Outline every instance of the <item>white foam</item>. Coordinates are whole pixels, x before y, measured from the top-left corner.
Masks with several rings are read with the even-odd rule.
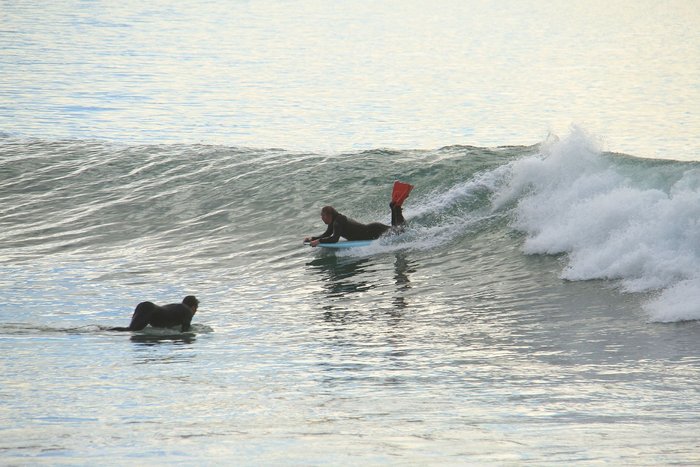
[[[527,233],[524,249],[527,254],[568,254],[568,264],[561,277],[570,280],[605,279],[619,280],[620,287],[627,292],[661,291],[646,307],[652,320],[665,321],[700,319],[700,187],[700,172],[689,165],[677,167],[678,180],[670,188],[653,186],[653,170],[641,164],[626,176],[615,161],[602,156],[598,144],[582,130],[574,127],[569,137],[543,145],[541,154],[509,163],[509,180],[505,186],[493,194],[493,209],[501,209],[516,202],[514,227]]]
[[[664,290],[656,297],[645,304],[644,308],[650,315],[654,321],[663,322],[672,322],[686,320],[695,320],[699,319],[700,313],[700,278],[681,281],[670,287]]]
[[[336,256],[367,256],[382,253],[390,253],[409,250],[418,251],[428,251],[450,242],[484,220],[484,217],[476,215],[470,215],[463,217],[454,217],[435,224],[427,225],[413,224],[405,233],[383,237],[367,246],[335,251]]]

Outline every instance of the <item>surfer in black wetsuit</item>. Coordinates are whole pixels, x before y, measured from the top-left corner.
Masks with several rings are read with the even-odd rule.
[[[152,327],[163,328],[167,328],[177,326],[181,326],[181,332],[188,331],[193,317],[197,310],[199,302],[194,296],[190,295],[185,297],[181,303],[171,304],[160,306],[148,301],[139,303],[136,308],[132,316],[131,322],[128,327],[118,327],[110,329],[116,331],[138,331],[144,329],[149,323]]]
[[[376,222],[368,224],[362,224],[340,213],[331,206],[324,206],[321,211],[321,218],[328,226],[325,232],[319,236],[307,237],[304,241],[314,247],[321,243],[336,243],[342,237],[350,241],[363,240],[374,240],[390,231],[401,231],[405,223],[402,211],[402,203],[407,197],[413,186],[405,183],[395,182],[394,191],[390,205],[392,215],[391,226]]]

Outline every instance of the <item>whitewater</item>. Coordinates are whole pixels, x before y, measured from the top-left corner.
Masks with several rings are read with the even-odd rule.
[[[528,234],[522,250],[529,254],[567,254],[567,265],[560,277],[569,280],[610,279],[619,281],[618,287],[625,292],[659,292],[643,306],[654,321],[673,321],[698,318],[698,252],[699,238],[698,163],[676,163],[664,161],[642,161],[620,155],[601,156],[599,146],[580,130],[576,130],[565,141],[546,142],[540,155],[515,162],[503,169],[509,174],[505,189],[495,192],[495,208],[516,202],[514,227]]]

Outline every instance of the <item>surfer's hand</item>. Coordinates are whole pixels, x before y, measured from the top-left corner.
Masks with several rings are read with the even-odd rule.
[[[310,241],[310,246],[315,247],[320,243],[320,240],[312,240],[314,241]]]

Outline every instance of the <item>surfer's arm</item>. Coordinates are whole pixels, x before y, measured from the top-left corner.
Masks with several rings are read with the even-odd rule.
[[[309,244],[313,247],[317,246],[321,241],[321,239],[330,237],[332,235],[333,231],[333,224],[329,224],[328,227],[324,233],[318,236],[308,237],[304,239],[304,242]]]
[[[337,243],[341,236],[341,232],[340,228],[339,223],[335,222],[333,224],[329,225],[329,229],[322,236],[316,237],[312,237],[309,241],[310,246],[315,247],[320,243]]]
[[[325,237],[318,239],[319,243],[337,243],[340,238],[340,234],[336,234],[331,236]]]
[[[328,229],[323,236],[318,238],[319,243],[337,243],[342,235],[342,226],[340,220],[336,220],[330,224]]]
[[[151,307],[155,305],[149,302],[143,302],[137,306],[128,329],[132,331],[139,331],[144,329],[150,323],[150,319],[152,311]]]
[[[307,240],[310,241],[318,240],[320,239],[331,236],[334,230],[333,223],[332,223],[330,224],[329,224],[325,232],[322,234],[318,236],[311,237]]]

